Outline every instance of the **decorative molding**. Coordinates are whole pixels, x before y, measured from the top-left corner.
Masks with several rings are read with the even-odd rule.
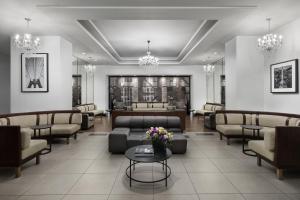
[[[92,20],[77,20],[77,23],[91,39],[95,41],[117,64],[125,65],[130,64],[138,64],[138,57],[121,57],[119,54],[103,33],[99,29]],[[212,30],[215,26],[219,20],[204,20],[199,27],[188,41],[184,47],[176,57],[159,57],[160,61],[160,64],[181,64],[190,54],[206,37]]]

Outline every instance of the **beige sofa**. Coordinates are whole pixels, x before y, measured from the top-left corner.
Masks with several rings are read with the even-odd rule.
[[[34,130],[30,127],[37,125],[44,125],[48,124],[52,125],[51,129],[52,137],[55,138],[66,138],[69,144],[69,138],[72,137],[77,138],[77,133],[80,129],[82,121],[82,115],[80,111],[72,110],[65,110],[63,111],[46,111],[38,112],[20,113],[16,113],[4,115],[0,115],[0,126],[20,126],[21,132],[25,132],[32,136],[34,135]],[[49,135],[49,129],[41,130],[41,135],[45,135],[45,136]]]
[[[277,168],[277,177],[282,178],[283,169],[300,168],[300,153],[299,149],[300,145],[300,115],[280,113],[245,111],[216,111],[216,129],[220,134],[220,138],[226,137],[229,145],[229,139],[234,138],[242,138],[242,130],[241,125],[245,124],[250,125],[258,125],[263,127],[260,131],[261,140],[250,140],[248,145],[251,150],[257,154],[257,162],[260,167],[262,158],[273,165]],[[252,131],[245,131],[245,136],[252,139]]]
[[[195,110],[194,113],[196,115],[206,115],[212,113],[216,113],[214,112],[218,110],[222,110],[224,109],[224,105],[215,103],[211,103],[207,102],[208,103],[204,104],[202,108],[198,110]]]
[[[167,102],[143,102],[145,103],[139,102],[134,102],[131,107],[132,111],[165,111],[167,110],[169,106]]]
[[[85,104],[79,105],[75,107],[76,110],[80,110],[82,114],[83,113],[86,113],[92,116],[98,116],[98,115],[102,116],[104,114],[104,110],[98,109],[97,110],[97,106],[95,104],[91,103],[92,104]]]

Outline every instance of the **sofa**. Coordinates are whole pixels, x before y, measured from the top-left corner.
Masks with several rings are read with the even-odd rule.
[[[169,105],[168,106],[168,102],[133,102],[131,106],[132,111],[165,111],[167,110]]]
[[[75,107],[76,110],[80,110],[82,112],[80,113],[85,113],[90,115],[91,116],[96,116],[100,115],[100,116],[104,115],[104,110],[98,109],[97,110],[97,106],[95,104],[91,103],[89,104],[85,104],[79,105]]]
[[[15,167],[15,173],[17,178],[21,176],[21,166],[26,162],[32,159],[36,158],[36,164],[40,164],[40,158],[41,152],[47,148],[47,140],[32,140],[30,135],[27,131],[22,131],[20,126],[0,126],[0,167]]]
[[[241,125],[257,125],[263,127],[260,131],[261,140],[252,140],[252,131],[245,131],[245,137],[251,139],[248,143],[249,148],[257,154],[257,164],[261,167],[261,160],[264,160],[275,166],[278,178],[282,178],[284,169],[300,168],[300,115],[282,113],[247,111],[232,111],[229,110],[225,111],[216,111],[216,128],[220,135],[220,140],[223,136],[227,138],[227,142],[229,145],[229,139],[234,138],[242,138],[242,130]]]
[[[145,144],[149,144],[151,142],[146,139],[146,131],[151,127],[163,127],[174,134],[172,143],[169,147],[174,154],[183,154],[186,152],[187,144],[187,140],[182,133],[181,125],[180,118],[175,116],[119,116],[115,118],[114,127],[112,131],[109,135],[108,148],[109,152],[114,153],[124,153],[128,148],[139,145]]]
[[[80,111],[74,110],[62,110],[58,111],[42,111],[38,112],[16,113],[0,115],[0,126],[20,126],[21,132],[25,132],[32,136],[34,135],[34,130],[30,127],[37,125],[43,125],[48,124],[52,125],[51,130],[52,138],[65,138],[69,144],[69,138],[72,137],[77,138],[77,134],[81,127],[82,119],[82,115]],[[41,135],[45,137],[49,135],[49,129],[41,130]]]
[[[204,115],[202,116],[207,115],[212,113],[216,113],[214,112],[218,110],[222,110],[224,109],[224,105],[222,104],[215,103],[211,103],[207,102],[208,103],[204,104],[202,108],[198,110],[195,110],[194,113],[196,115]]]

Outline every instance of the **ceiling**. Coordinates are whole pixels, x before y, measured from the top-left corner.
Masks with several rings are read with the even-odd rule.
[[[299,17],[300,0],[294,0],[173,0],[84,0],[1,0],[0,15],[0,53],[9,54],[9,37],[16,33],[23,32],[25,27],[24,17],[32,17],[31,31],[37,35],[60,35],[73,43],[73,55],[94,64],[105,65],[127,65],[137,64],[137,58],[146,54],[146,40],[151,40],[151,53],[160,58],[162,64],[198,65],[214,61],[224,56],[225,42],[238,35],[259,35],[265,33],[266,27],[265,17],[273,18],[272,25],[273,30]]]

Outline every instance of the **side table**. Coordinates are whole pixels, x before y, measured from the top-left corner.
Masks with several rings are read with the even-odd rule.
[[[42,155],[50,153],[52,150],[52,125],[35,125],[37,126],[32,126],[31,129],[33,129],[34,133],[33,139],[44,139],[46,138],[49,145],[49,148],[45,149],[45,151],[41,153]],[[49,129],[49,135],[41,135],[41,130],[47,130],[45,129]],[[38,130],[38,134],[37,136],[37,132]]]
[[[250,130],[252,130],[252,138],[255,139],[260,139],[260,131],[263,127],[255,125],[241,125],[242,129],[242,140],[243,138],[242,145],[243,153],[249,156],[255,156],[256,158],[256,154],[252,154],[247,152],[252,152],[251,149],[245,149],[245,144],[246,138],[245,133],[245,129]]]

